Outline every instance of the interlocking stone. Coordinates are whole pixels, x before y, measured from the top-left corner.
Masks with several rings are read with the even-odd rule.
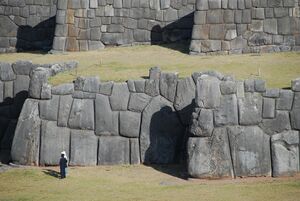
[[[219,128],[214,130],[213,137],[211,138],[205,137],[207,138],[200,138],[192,137],[194,138],[189,138],[187,147],[188,157],[187,163],[188,168],[188,172],[190,176],[198,178],[216,178],[229,177],[233,178],[234,176],[233,170],[230,153],[230,149],[228,139],[226,128]]]
[[[16,76],[11,66],[11,64],[3,62],[0,62],[0,79],[3,81],[10,81],[16,79]]]
[[[292,91],[288,90],[280,90],[279,98],[277,99],[276,104],[276,109],[281,110],[291,110],[294,96],[294,93]]]
[[[238,127],[229,127],[228,132],[233,165],[235,174],[235,176],[239,177],[244,176],[271,176],[271,164],[270,141],[270,137],[263,132],[260,128],[256,126],[246,127],[236,126]]]
[[[277,177],[278,176],[291,176],[295,174],[299,171],[299,132],[297,131],[289,131],[281,133],[272,136],[271,138],[272,154],[272,160],[273,176]]]
[[[59,161],[60,153],[65,150],[68,157],[69,155],[70,132],[71,131],[67,128],[63,128],[59,127],[58,128],[55,121],[44,121],[43,119],[41,129],[41,142],[40,147],[41,145],[40,156],[40,164],[43,165],[59,165]]]
[[[97,158],[98,140],[93,131],[75,130],[71,130],[71,134],[70,139],[71,137],[70,144],[70,165],[83,166],[95,166],[97,163]]]
[[[233,95],[223,95],[221,98],[220,108],[219,106],[214,112],[214,117],[215,125],[218,126],[237,125],[238,123],[238,112],[237,99],[235,94],[231,94]]]
[[[161,95],[167,99],[172,102],[174,102],[176,92],[176,88],[177,84],[178,75],[174,73],[161,73],[160,80],[160,91]]]
[[[150,101],[152,97],[146,94],[142,93],[131,93],[129,101],[128,110],[138,112],[142,112],[146,106],[147,106]]]
[[[238,99],[239,111],[239,123],[242,125],[254,125],[260,123],[262,119],[262,98],[260,94],[256,93],[245,93],[245,97],[243,98]]]
[[[196,105],[200,106],[202,105],[206,108],[215,108],[219,106],[220,104],[220,100],[221,96],[220,87],[219,88],[220,81],[215,77],[210,76],[206,75],[202,75],[202,76],[198,78],[197,82],[196,99],[195,97],[196,103]]]
[[[127,110],[129,99],[130,93],[128,87],[126,83],[115,83],[113,87],[111,96],[109,98],[112,110],[115,111],[122,111]]]
[[[62,95],[61,97],[60,95],[59,103],[58,116],[57,121],[57,125],[63,127],[67,127],[68,125],[68,121],[71,109],[72,103],[73,103],[73,99],[71,95]]]
[[[279,133],[291,129],[289,114],[289,112],[287,111],[281,111],[277,110],[276,113],[276,117],[273,119],[263,119],[263,120],[260,126],[264,131],[266,133],[270,135],[274,134],[275,133]]]
[[[40,101],[39,107],[40,111],[40,115],[41,119],[52,121],[57,121],[58,114],[59,100],[59,96],[55,95],[53,95],[52,98],[53,99]]]
[[[141,113],[128,111],[122,111],[121,110],[119,119],[120,123],[120,135],[127,137],[139,137],[140,129],[141,117]]]

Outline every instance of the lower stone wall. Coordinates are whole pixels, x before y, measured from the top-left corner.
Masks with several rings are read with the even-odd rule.
[[[185,131],[188,126],[195,96],[195,84],[193,78],[178,79],[177,74],[161,72],[159,68],[151,68],[149,79],[139,80],[129,80],[125,83],[101,82],[99,78],[95,77],[86,78],[82,77],[77,78],[74,83],[55,86],[47,85],[48,69],[38,68],[32,74],[29,92],[30,98],[26,100],[19,118],[12,147],[12,160],[17,163],[31,165],[57,165],[60,152],[65,150],[70,159],[70,165],[90,165],[135,164],[143,163],[150,164],[165,164],[176,163],[184,157],[184,143]]]
[[[32,72],[39,67],[40,68],[51,69],[53,75],[59,72],[69,69],[75,68],[78,64],[74,62],[63,63],[59,64],[33,64],[29,61],[19,61],[12,64],[8,63],[0,62],[0,162],[8,162],[10,159],[10,152],[15,130],[18,120],[18,118],[22,109],[24,102],[28,97],[28,92],[30,85],[30,81],[32,78]]]
[[[254,80],[236,81],[231,78],[225,77],[219,74],[212,74],[208,75],[198,74],[194,74],[197,78],[196,103],[196,107],[192,115],[192,123],[189,130],[190,133],[188,141],[188,172],[192,177],[203,178],[241,177],[254,176],[289,176],[299,172],[299,143],[300,117],[299,113],[300,101],[300,79],[293,80],[291,90],[283,89],[266,89],[264,80]]]

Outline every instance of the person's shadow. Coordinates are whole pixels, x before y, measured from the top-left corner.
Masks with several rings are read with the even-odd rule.
[[[54,170],[50,169],[46,169],[42,171],[44,172],[43,173],[50,176],[57,178],[60,178],[60,173]]]

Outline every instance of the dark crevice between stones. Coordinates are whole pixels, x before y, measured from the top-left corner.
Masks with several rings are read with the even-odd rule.
[[[56,18],[55,16],[41,22],[37,25],[33,27],[29,26],[22,26],[18,27],[17,36],[17,41],[16,46],[17,52],[38,51],[40,52],[38,53],[46,53],[52,49],[52,47],[55,31]]]
[[[151,31],[151,44],[154,45],[159,45],[166,48],[171,49],[187,54],[189,53],[189,47],[191,39],[194,20],[194,12],[191,13],[181,18],[176,21],[171,23],[164,27],[157,25],[154,26]]]

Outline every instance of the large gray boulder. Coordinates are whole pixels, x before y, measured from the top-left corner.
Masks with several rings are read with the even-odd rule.
[[[196,105],[200,107],[208,108],[215,108],[219,107],[220,103],[221,94],[219,85],[220,83],[219,79],[218,78],[207,75],[203,75],[198,78],[197,83],[196,96],[195,101],[196,99]]]
[[[240,98],[238,99],[239,111],[239,123],[242,125],[255,125],[261,122],[262,118],[262,96],[258,93],[245,93],[245,97],[244,98]]]
[[[16,77],[16,76],[11,66],[11,64],[3,62],[0,62],[0,79],[3,81],[11,81],[17,78]]]
[[[177,84],[178,76],[176,73],[161,73],[160,80],[159,85],[160,83],[160,94],[167,99],[172,102],[174,102],[175,98]]]
[[[300,109],[293,109],[290,114],[291,120],[291,124],[293,129],[300,130]]]
[[[30,80],[29,76],[25,75],[17,75],[15,80],[14,83],[13,87],[14,87],[13,91],[14,93],[14,97],[21,92],[25,92],[27,93],[29,88]]]
[[[130,162],[130,150],[129,139],[127,138],[122,137],[118,136],[102,136],[99,138],[98,165],[112,165],[129,164]]]
[[[184,129],[180,122],[176,113],[171,103],[167,100],[160,96],[156,96],[158,97],[153,98],[149,104],[143,112],[142,117],[142,123],[141,128],[140,139],[141,161],[145,163],[155,163],[164,164],[171,163],[175,162],[176,158],[179,152],[179,146],[182,139],[184,133]]]
[[[67,84],[63,84],[56,86],[52,87],[51,92],[52,94],[61,95],[69,95],[73,93],[74,91],[74,84],[72,83],[65,83]]]
[[[95,166],[97,163],[97,158],[98,140],[93,131],[75,130],[71,130],[71,142],[70,147],[71,145],[70,154],[70,165],[83,166]]]
[[[122,111],[127,110],[130,93],[128,87],[126,83],[115,83],[113,87],[111,96],[109,98],[112,110],[115,111]]]
[[[272,136],[271,138],[272,154],[272,162],[273,176],[277,177],[278,176],[290,176],[296,174],[299,170],[299,132],[297,131],[289,131],[281,133]]]
[[[262,131],[259,127],[255,126],[244,127],[240,126],[233,127],[228,127],[228,132],[230,144],[231,153],[234,167],[235,176],[239,177],[250,176],[271,176],[271,164],[270,141],[270,137]]]
[[[101,94],[97,94],[96,96],[95,103],[95,122],[96,126],[95,131],[96,135],[119,135],[119,112],[115,111],[112,111],[109,102],[109,98],[106,96]]]
[[[147,106],[150,101],[152,97],[144,93],[132,93],[131,92],[128,106],[128,110],[138,112],[142,112],[146,106]]]
[[[60,156],[62,151],[66,152],[67,156],[69,156],[70,131],[68,128],[62,127],[57,127],[57,123],[54,121],[47,121],[43,120],[42,122],[41,131],[41,142],[40,147],[41,145],[40,154],[40,165],[58,165],[59,163]]]
[[[277,99],[276,104],[276,109],[281,110],[291,110],[293,102],[294,95],[293,91],[289,90],[280,90],[279,98]]]
[[[41,121],[39,117],[39,102],[31,99],[27,99],[24,104],[22,111],[19,117],[12,146],[11,153],[12,159],[14,163],[25,165],[38,165],[39,163],[40,136],[40,129]]]
[[[178,80],[177,87],[177,89],[174,103],[174,107],[178,113],[182,122],[184,125],[188,125],[190,123],[190,119],[193,109],[195,106],[195,84],[192,78],[188,77],[183,79]]]
[[[41,119],[46,120],[53,121],[57,121],[58,113],[59,101],[59,97],[58,95],[54,95],[53,94],[52,99],[48,100],[41,100],[39,105],[40,109],[40,115]]]
[[[214,112],[214,117],[215,125],[218,126],[233,125],[237,125],[238,123],[238,112],[237,99],[235,94],[230,94],[232,95],[223,95],[221,98],[220,107],[217,108]]]
[[[192,124],[190,127],[190,132],[193,136],[202,137],[210,137],[212,134],[214,127],[214,121],[213,110],[207,109],[200,109],[200,110],[197,117],[196,118],[192,120]]]
[[[127,137],[139,137],[140,129],[141,117],[141,113],[134,112],[128,111],[120,111],[120,115],[119,119],[120,123],[119,122],[120,128],[120,135]]]
[[[13,62],[12,66],[15,73],[15,74],[20,75],[26,75],[28,76],[33,68],[34,68],[34,66],[31,61],[18,61],[14,63]]]
[[[94,101],[90,99],[74,99],[73,102],[69,118],[68,124],[70,128],[77,129],[90,130],[94,130]]]
[[[71,109],[71,108],[73,101],[72,95],[62,95],[61,97],[60,95],[59,104],[58,115],[57,122],[58,126],[65,127],[69,126],[68,125],[68,122]]]
[[[48,69],[42,67],[38,67],[33,71],[31,71],[30,76],[31,80],[30,78],[29,92],[29,96],[33,98],[40,99],[41,97],[41,92],[43,84],[47,83],[49,76],[50,78],[50,73]]]
[[[98,77],[78,77],[75,81],[74,86],[75,90],[83,91],[86,92],[97,93],[99,90],[99,81],[100,81]]]
[[[227,127],[219,128],[214,129],[213,136],[211,137],[200,138],[198,137],[190,137],[188,141],[187,149],[188,157],[187,164],[188,168],[188,172],[190,176],[198,178],[218,178],[229,177],[233,178],[234,177],[232,164],[231,159],[230,150],[226,128]]]
[[[99,85],[99,93],[102,94],[110,96],[112,92],[112,87],[113,89],[114,82],[110,81],[111,82],[101,82]]]
[[[273,119],[263,119],[261,125],[260,123],[260,127],[264,130],[264,132],[270,135],[277,133],[280,133],[287,130],[290,130],[291,128],[290,122],[289,113],[288,111],[281,111],[277,110],[276,113],[276,117]]]

